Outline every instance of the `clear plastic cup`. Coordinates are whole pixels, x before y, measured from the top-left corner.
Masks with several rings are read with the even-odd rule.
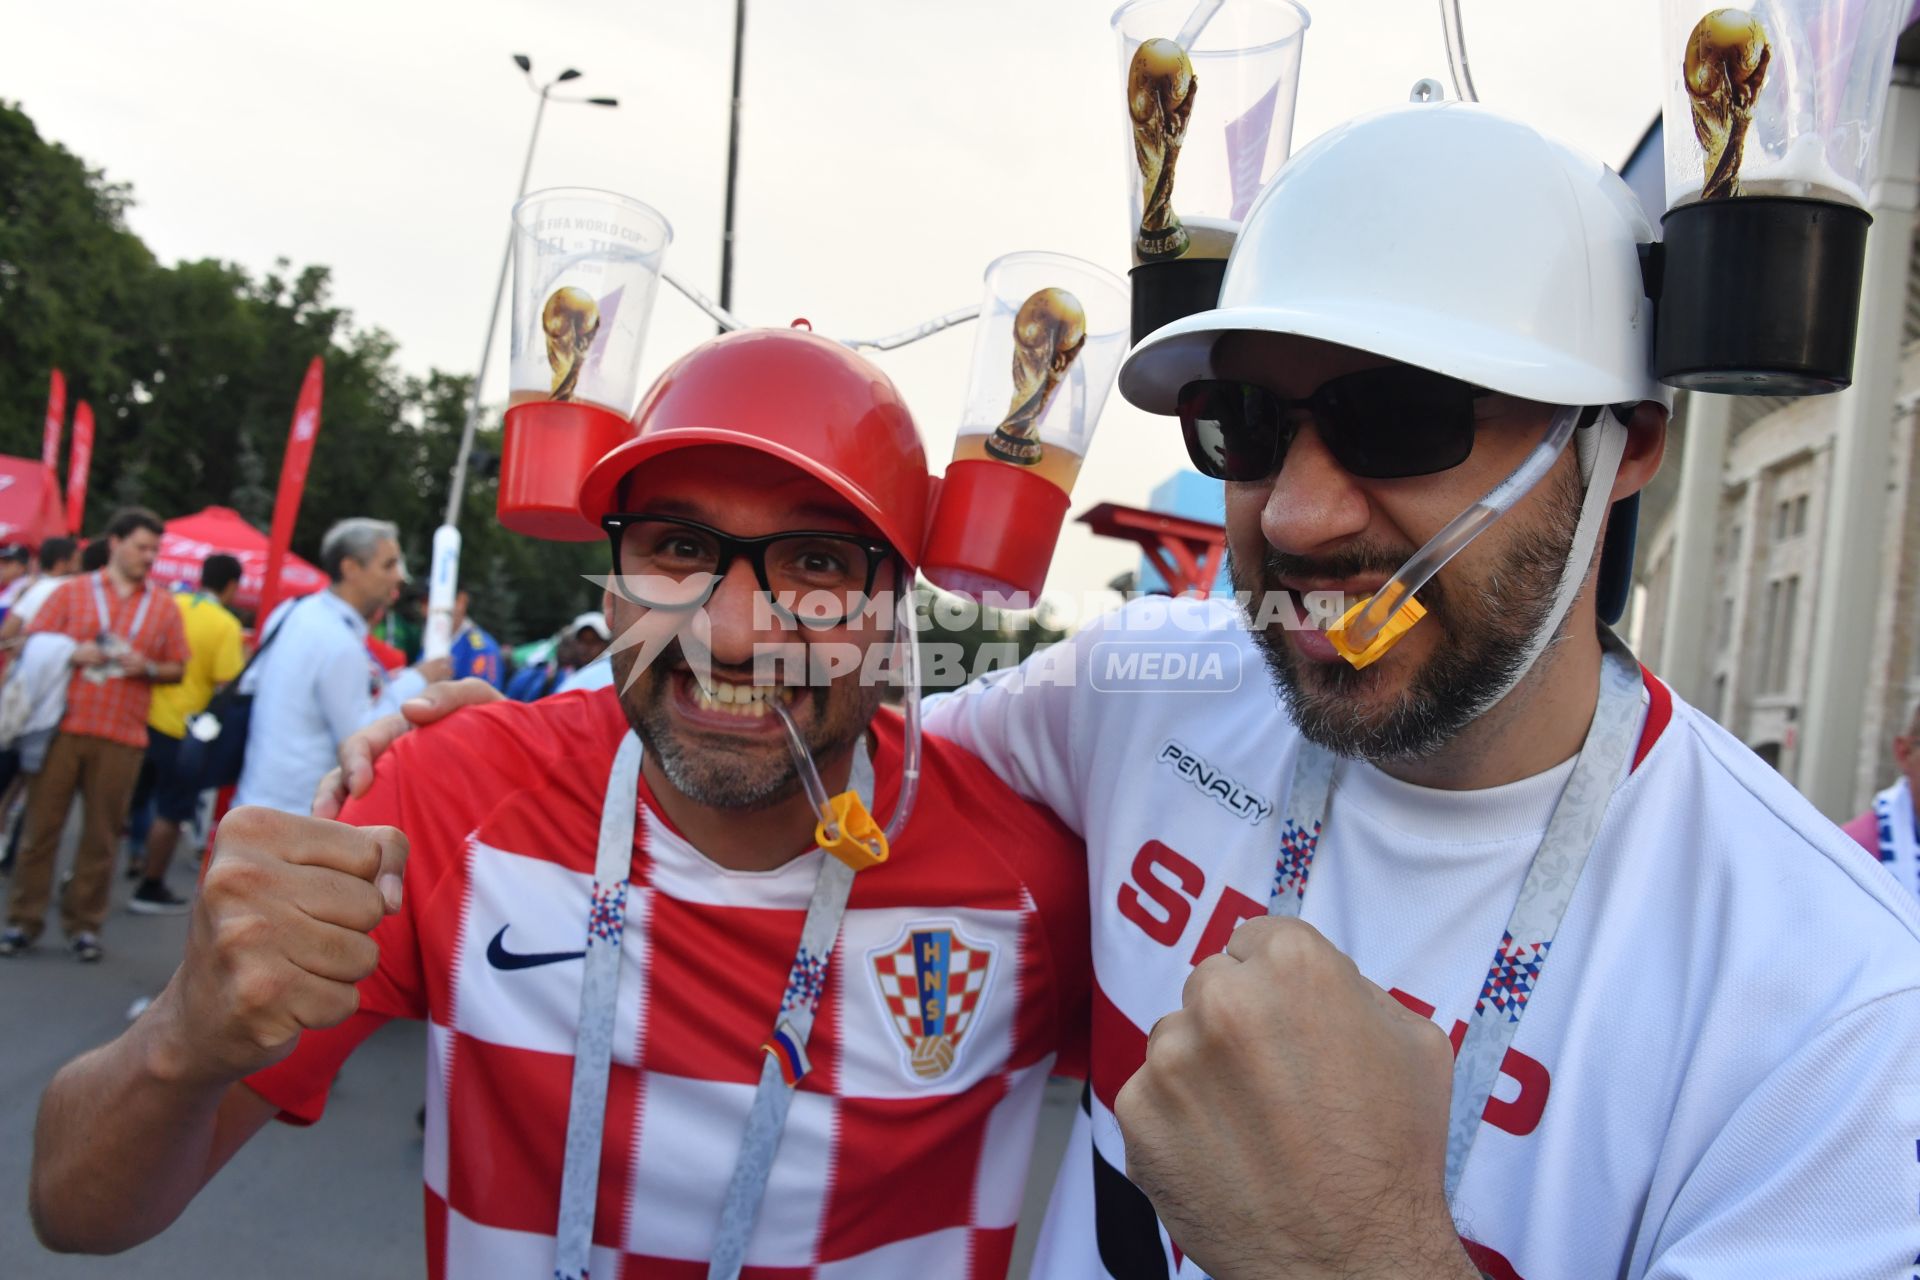
[[[1911,0],[1764,0],[1745,9],[1717,7],[1701,0],[1664,0],[1663,24],[1666,187],[1670,208],[1700,200],[1744,196],[1792,196],[1863,206],[1872,175],[1876,133],[1884,114],[1894,43]]]
[[[1030,251],[1009,254],[990,263],[955,452],[941,485],[920,568],[929,580],[950,592],[1031,599],[1043,584],[1075,480],[1129,341],[1129,288],[1119,277],[1091,263],[1056,253]]]
[[[1025,251],[1005,255],[989,265],[954,461],[990,459],[1028,470],[1069,495],[1128,344],[1128,291],[1123,279],[1089,262],[1055,252]]]
[[[1112,14],[1111,24],[1118,39],[1124,97],[1131,242],[1135,265],[1185,258],[1224,259],[1254,198],[1288,156],[1308,12],[1291,0],[1133,0]]]
[[[610,192],[580,188],[554,188],[531,193],[514,206],[514,284],[509,407],[543,401],[591,404],[625,418],[632,413],[640,394],[641,352],[672,228],[660,213],[644,203]]]

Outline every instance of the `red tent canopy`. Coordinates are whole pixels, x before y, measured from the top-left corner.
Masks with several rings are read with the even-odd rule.
[[[217,506],[166,522],[165,532],[153,571],[157,581],[169,585],[198,586],[203,560],[215,553],[232,555],[241,561],[243,578],[235,605],[247,609],[257,609],[261,600],[269,538],[231,509]],[[329,585],[325,573],[288,552],[281,571],[279,600],[310,594]]]
[[[0,455],[0,543],[17,543],[37,548],[46,538],[67,535],[63,501],[57,478],[41,460]]]

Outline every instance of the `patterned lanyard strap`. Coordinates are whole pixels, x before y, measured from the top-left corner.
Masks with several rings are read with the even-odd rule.
[[[1600,693],[1591,727],[1528,871],[1473,1010],[1467,1033],[1455,1058],[1444,1191],[1451,1203],[1497,1077],[1599,830],[1615,785],[1626,771],[1640,721],[1642,681],[1631,655],[1610,635],[1605,636]],[[1334,763],[1330,753],[1305,743],[1295,769],[1269,906],[1270,915],[1298,917],[1327,813]]]
[[[111,633],[112,629],[109,608],[105,590],[102,584],[106,572],[102,570],[93,575],[91,584],[102,633]],[[136,610],[128,635],[124,638],[130,644],[138,637],[147,617],[153,594],[151,587],[143,583],[140,603]]]
[[[556,1280],[588,1279],[613,1029],[616,1013],[642,751],[638,738],[630,732],[623,739],[610,772],[600,828],[591,901],[557,1231]],[[808,1069],[807,1044],[855,874],[852,867],[834,856],[822,858],[787,984],[723,1207],[709,1275],[731,1279],[739,1274],[791,1101],[792,1089]],[[851,783],[865,805],[873,804],[873,768],[864,741],[855,750]]]

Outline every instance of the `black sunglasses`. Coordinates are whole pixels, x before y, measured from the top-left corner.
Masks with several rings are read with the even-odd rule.
[[[644,513],[625,513],[603,516],[602,525],[610,538],[615,570],[615,588],[627,601],[650,609],[689,610],[704,606],[737,557],[746,557],[765,596],[784,619],[819,626],[835,625],[862,611],[870,598],[879,568],[894,552],[886,542],[838,531],[796,531],[740,538],[692,519]]]
[[[1373,479],[1393,479],[1433,474],[1462,464],[1472,452],[1475,426],[1475,401],[1494,392],[1436,372],[1403,365],[1364,370],[1330,379],[1304,399],[1288,399],[1263,386],[1246,381],[1213,379],[1188,382],[1178,394],[1178,411],[1191,461],[1205,476],[1230,481],[1264,481],[1279,472],[1299,425],[1299,411],[1307,410],[1331,455],[1352,475]]]

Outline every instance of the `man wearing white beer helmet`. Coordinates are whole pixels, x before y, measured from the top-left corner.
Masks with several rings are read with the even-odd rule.
[[[1249,212],[1215,308],[1163,326],[1129,354],[1118,385],[1136,406],[1180,420],[1195,466],[1224,482],[1228,546],[1242,603],[1141,601],[929,713],[929,730],[966,746],[1085,836],[1091,852],[1095,979],[1090,1085],[1035,1264],[1047,1280],[1371,1276],[1582,1277],[1904,1276],[1920,1250],[1920,954],[1913,903],[1755,755],[1641,669],[1609,630],[1631,566],[1630,501],[1661,462],[1669,398],[1650,373],[1651,314],[1637,252],[1653,235],[1624,183],[1598,163],[1526,126],[1470,104],[1394,109],[1338,126],[1290,159]],[[1146,684],[1143,644],[1183,683]]]
[[[1086,863],[1078,840],[952,745],[922,735],[910,676],[905,713],[882,708],[874,657],[912,661],[887,603],[907,588],[924,537],[932,485],[914,422],[885,374],[839,345],[802,331],[758,331],[714,339],[670,366],[634,415],[637,438],[606,455],[586,479],[581,508],[610,535],[615,687],[476,709],[401,739],[340,824],[239,809],[221,825],[183,967],[122,1039],[68,1066],[49,1089],[39,1128],[33,1195],[38,1229],[56,1247],[118,1250],[161,1230],[240,1144],[272,1117],[316,1121],[342,1061],[379,1024],[398,1016],[429,1022],[425,1172],[430,1276],[829,1276],[855,1280],[963,1280],[1006,1273],[1044,1082],[1063,1051],[1076,1072],[1086,1001]]]

